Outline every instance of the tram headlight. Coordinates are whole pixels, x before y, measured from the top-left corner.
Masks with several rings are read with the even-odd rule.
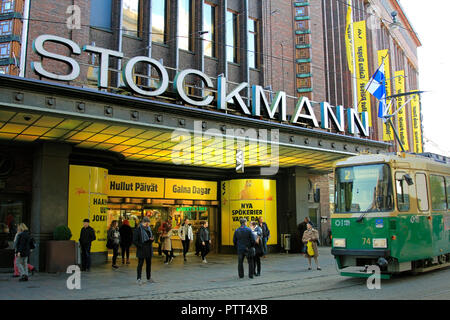
[[[374,238],[373,241],[373,248],[387,248],[387,239],[385,238],[377,238],[379,239]]]
[[[345,239],[339,238],[333,238],[333,247],[338,247],[345,248],[346,246],[346,239],[344,238]]]

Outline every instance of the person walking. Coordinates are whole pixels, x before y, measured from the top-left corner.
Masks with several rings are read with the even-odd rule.
[[[207,264],[206,256],[210,251],[210,246],[211,242],[210,233],[208,227],[208,222],[206,221],[201,221],[200,224],[201,226],[199,232],[199,238],[201,253],[202,262]]]
[[[300,237],[301,240],[303,237],[304,232],[307,230],[307,224],[310,223],[309,217],[305,217],[303,221],[298,225],[298,229]],[[306,247],[303,242],[304,241],[300,241],[300,250],[301,254],[305,254],[306,252]]]
[[[254,275],[256,276],[260,276],[261,270],[261,257],[264,253],[263,249],[262,236],[262,230],[261,228],[256,221],[252,221],[251,223],[251,227],[255,242],[254,249],[255,247],[254,264]]]
[[[116,263],[119,252],[120,240],[120,232],[119,232],[117,220],[113,220],[111,223],[107,233],[107,247],[113,250],[112,264],[112,268],[117,269],[118,267]]]
[[[166,257],[164,264],[168,264],[172,262],[173,260],[173,253],[171,239],[173,232],[170,224],[164,222],[163,226],[163,230],[161,236],[161,244],[162,242],[161,248]]]
[[[17,233],[18,233],[16,241],[15,250],[15,255],[17,260],[16,264],[20,275],[19,281],[28,281],[28,258],[30,254],[31,250],[30,245],[31,237],[27,227],[24,223],[20,223],[17,229]]]
[[[244,278],[244,270],[243,265],[244,257],[246,257],[248,262],[249,268],[249,278],[253,278],[254,269],[253,258],[253,248],[255,244],[255,240],[251,229],[246,226],[247,221],[245,218],[241,218],[240,221],[241,226],[236,229],[233,237],[233,241],[234,245],[237,249],[238,259],[238,272],[239,278]]]
[[[17,262],[17,258],[15,254],[14,259],[14,264],[13,262],[14,267],[14,270],[13,277],[20,277],[19,268],[18,270]],[[16,249],[17,239],[18,236],[20,232],[16,232],[13,243],[13,247],[14,251]],[[34,275],[35,269],[35,267],[28,263],[28,271],[31,272],[32,275]],[[10,231],[8,230],[9,231],[4,231],[7,233]],[[30,247],[30,252],[32,251]],[[6,227],[7,229],[7,226]]]
[[[146,274],[147,282],[151,283],[154,282],[151,277],[151,261],[153,254],[153,245],[154,237],[151,228],[149,227],[150,221],[149,217],[144,217],[142,221],[139,226],[135,228],[133,235],[133,242],[137,248],[136,255],[138,259],[137,274],[137,284],[141,285],[145,282],[142,281],[142,269],[145,260],[146,266]]]
[[[126,265],[130,264],[129,256],[130,254],[130,247],[133,241],[133,231],[129,224],[129,220],[124,220],[120,228],[119,227],[120,239],[120,243],[122,258],[122,264],[125,264],[125,254],[126,256]]]
[[[305,255],[308,259],[309,266],[308,270],[311,270],[311,258],[314,258],[315,262],[317,266],[317,270],[321,270],[321,269],[318,262],[318,257],[319,255],[317,243],[319,238],[319,235],[317,230],[313,228],[312,224],[308,223],[307,225],[307,229],[304,233],[302,239],[302,241],[307,249]],[[309,246],[310,248],[307,247]]]
[[[258,218],[258,222],[259,226],[262,230],[262,239],[263,253],[263,257],[265,258],[267,254],[267,242],[270,237],[270,231],[267,225],[263,220],[263,218],[262,216]]]
[[[179,233],[180,238],[182,242],[183,249],[183,253],[184,261],[187,261],[186,256],[186,255],[189,250],[190,243],[193,239],[193,231],[189,219],[186,218],[180,228]]]
[[[96,240],[95,230],[89,226],[90,220],[85,218],[83,221],[83,226],[80,232],[79,242],[81,251],[81,258],[82,266],[81,271],[90,271],[91,263],[91,259],[90,255],[91,247],[92,242]]]

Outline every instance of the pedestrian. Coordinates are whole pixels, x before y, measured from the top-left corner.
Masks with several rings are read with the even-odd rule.
[[[113,251],[112,264],[112,268],[117,269],[118,267],[116,263],[119,252],[120,240],[120,232],[119,232],[117,220],[113,220],[111,223],[107,233],[107,248],[112,249]]]
[[[200,224],[201,226],[199,232],[199,240],[201,247],[200,246],[201,252],[202,263],[207,263],[206,256],[209,253],[211,241],[210,234],[208,227],[208,222],[206,221],[201,221]]]
[[[17,229],[17,233],[18,233],[16,241],[15,250],[15,255],[18,261],[16,262],[20,277],[19,281],[28,281],[28,259],[31,250],[30,245],[31,237],[27,227],[24,223],[20,223]]]
[[[151,261],[153,254],[153,245],[154,237],[151,228],[149,227],[150,219],[145,216],[139,226],[135,228],[133,235],[133,242],[137,248],[136,255],[138,259],[137,274],[137,284],[141,285],[144,283],[141,276],[144,260],[146,264],[146,274],[147,282],[151,283],[154,282],[151,277]]]
[[[171,239],[173,232],[170,224],[164,222],[163,226],[163,230],[161,236],[161,241],[162,243],[161,248],[166,257],[164,264],[168,264],[172,262],[173,260],[173,253]]]
[[[307,229],[304,233],[302,239],[302,241],[307,249],[305,255],[308,259],[309,266],[308,270],[311,270],[311,258],[314,258],[314,260],[317,266],[317,270],[321,270],[321,269],[318,262],[318,257],[319,255],[317,243],[318,243],[319,235],[317,230],[313,228],[312,224],[308,223],[307,225]],[[309,246],[310,248],[307,247]],[[313,251],[310,250],[312,249]]]
[[[82,266],[81,271],[90,271],[91,263],[91,259],[90,255],[91,247],[92,242],[96,240],[95,232],[93,228],[89,226],[90,220],[86,218],[83,221],[83,227],[81,228],[79,241],[81,252],[81,256]]]
[[[155,240],[158,245],[158,255],[161,256],[162,256],[161,244],[160,237],[160,236],[162,232],[162,228],[161,219],[159,219],[156,223],[154,227],[155,232],[153,232],[155,239]]]
[[[262,237],[263,253],[263,257],[266,258],[267,252],[267,244],[268,240],[270,237],[270,231],[266,223],[264,221],[263,223],[263,218],[262,216],[258,218],[259,226],[262,230]]]
[[[200,256],[201,249],[200,234],[200,227],[196,233],[195,242],[195,250],[196,250],[195,254],[196,256]]]
[[[130,247],[133,241],[133,231],[129,224],[129,220],[124,220],[120,228],[119,227],[120,239],[120,243],[122,258],[122,264],[125,264],[125,254],[126,256],[126,265],[130,264],[129,256],[130,254]]]
[[[262,230],[261,228],[256,221],[252,221],[251,223],[251,227],[255,242],[254,249],[255,247],[254,264],[254,275],[256,276],[260,276],[261,270],[261,257],[264,253],[263,249],[262,236]]]
[[[14,270],[13,277],[20,277],[20,274],[19,269],[17,265],[17,257],[15,254],[14,259]],[[28,263],[27,265],[29,273],[30,271],[32,275],[34,275],[35,269],[35,267]],[[15,251],[17,243],[17,238],[20,232],[17,232],[15,235],[13,243],[13,248]],[[30,246],[30,248],[30,253],[32,250]]]
[[[298,229],[300,237],[301,240],[303,237],[304,232],[307,230],[307,224],[310,223],[309,217],[305,217],[303,222],[302,222],[298,225]],[[306,252],[306,247],[303,242],[304,241],[300,241],[300,250],[301,254],[305,254]]]
[[[237,249],[238,259],[238,272],[239,278],[244,278],[244,270],[243,265],[244,257],[246,257],[248,262],[249,268],[249,278],[253,279],[254,267],[253,260],[255,240],[251,229],[246,226],[247,221],[245,218],[241,218],[240,221],[241,226],[236,229],[233,237],[233,241],[234,245]]]
[[[188,218],[186,218],[180,228],[179,235],[182,242],[183,249],[183,253],[184,261],[187,261],[186,256],[186,255],[189,250],[190,243],[193,239],[193,232],[192,227]]]

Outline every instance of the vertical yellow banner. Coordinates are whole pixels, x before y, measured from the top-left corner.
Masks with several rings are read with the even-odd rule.
[[[345,33],[346,35],[345,39],[346,47],[347,62],[350,73],[352,74],[354,73],[353,66],[353,50],[352,48],[353,44],[352,40],[353,38],[351,25],[352,27],[352,7],[351,0],[348,0],[347,7],[346,25],[346,29]]]
[[[397,124],[398,132],[400,140],[404,147],[405,151],[409,151],[409,146],[407,132],[406,109],[405,105],[397,114]],[[405,92],[405,83],[404,70],[394,72],[395,80],[395,86],[396,94],[400,94]],[[405,96],[395,98],[397,101],[397,110],[402,107],[405,101]]]
[[[422,141],[421,122],[420,113],[421,115],[420,108],[420,98],[418,94],[414,95],[411,101],[411,112],[413,131],[413,151],[416,153],[422,153],[423,151]],[[416,91],[418,90],[414,90],[412,92]]]
[[[90,225],[95,231],[97,240],[92,243],[91,252],[103,252],[107,251],[106,245],[107,225],[107,203],[108,199],[107,192],[107,178],[108,170],[101,168],[83,166],[71,165],[69,172],[69,190],[68,213],[68,225],[72,233],[72,240],[78,241],[84,218],[90,219]]]
[[[354,40],[355,44],[356,66],[356,71],[358,96],[358,112],[367,112],[368,116],[369,126],[372,126],[371,104],[370,99],[370,93],[364,89],[370,78],[368,66],[367,44],[366,37],[366,23],[365,20],[353,23],[354,27]]]
[[[386,96],[391,96],[392,94],[391,86],[390,63],[390,59],[389,54],[387,49],[383,50],[379,50],[378,53],[378,65],[380,65],[384,60],[384,68],[386,83]],[[394,140],[394,136],[392,130],[392,129],[388,123],[386,122],[387,123],[383,123],[383,141],[392,141]],[[386,100],[386,105],[388,105],[392,101],[389,99]],[[390,115],[393,112],[389,112]]]

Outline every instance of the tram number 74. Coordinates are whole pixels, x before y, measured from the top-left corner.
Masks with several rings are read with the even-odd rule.
[[[362,237],[364,238],[362,238],[363,240],[363,245],[370,245],[371,243],[371,238]]]

